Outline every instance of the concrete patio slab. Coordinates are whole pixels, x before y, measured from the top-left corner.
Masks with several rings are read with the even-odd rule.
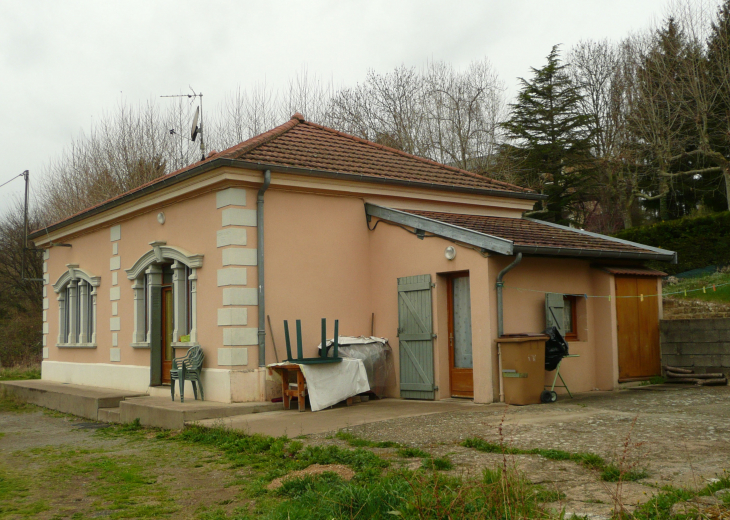
[[[178,400],[173,402],[170,397],[151,397],[147,396],[127,399],[120,403],[120,422],[129,423],[138,418],[143,426],[157,427],[168,429],[183,429],[186,423],[204,420],[218,420],[232,416],[246,416],[280,409],[281,403],[259,402],[235,403],[222,403],[189,399],[183,403]]]
[[[60,383],[41,380],[29,380],[25,381],[12,381],[0,382],[4,391],[24,401],[40,406],[94,420],[98,420],[98,409],[103,408],[111,408],[118,407],[120,402],[127,398],[145,395],[138,392],[123,391],[105,388]]]
[[[355,404],[349,407],[340,406],[318,412],[290,410],[282,410],[282,403],[276,403],[277,411],[255,414],[197,421],[197,423],[206,426],[220,426],[236,429],[252,434],[256,433],[274,436],[286,435],[292,437],[338,430],[342,428],[387,420],[455,411],[476,411],[492,405],[479,405],[467,400],[418,401],[398,399],[384,399]]]

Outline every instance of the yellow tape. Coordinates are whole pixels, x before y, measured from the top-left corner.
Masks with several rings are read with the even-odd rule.
[[[644,295],[642,294],[640,294],[640,301],[644,302],[643,301],[644,299]]]

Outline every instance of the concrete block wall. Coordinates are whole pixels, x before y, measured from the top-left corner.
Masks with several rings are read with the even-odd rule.
[[[662,364],[667,365],[692,369],[697,373],[722,372],[730,376],[730,318],[716,318],[712,319],[696,319],[664,320],[660,321],[660,331]]]

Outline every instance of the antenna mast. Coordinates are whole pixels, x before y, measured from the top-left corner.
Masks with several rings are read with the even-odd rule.
[[[170,129],[170,134],[174,135],[176,134],[181,136],[179,137],[195,142],[199,134],[200,136],[200,141],[201,161],[205,159],[206,151],[204,140],[203,123],[203,93],[197,93],[190,87],[192,94],[166,95],[159,96],[165,98],[173,98],[186,97],[191,99],[197,97],[199,101],[199,105],[193,120],[190,137],[189,138],[181,135],[174,129]],[[198,120],[201,123],[198,125]]]
[[[21,259],[21,280],[24,281],[45,282],[45,278],[25,278],[26,251],[32,250],[35,251],[40,251],[35,248],[27,248],[28,226],[28,207],[29,185],[29,170],[26,170],[21,174],[24,178],[25,185],[24,204],[24,218],[23,239],[23,243]]]

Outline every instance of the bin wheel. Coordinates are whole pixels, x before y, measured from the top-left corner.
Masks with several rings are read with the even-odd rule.
[[[544,390],[541,394],[540,399],[542,403],[551,403],[557,401],[557,393],[553,391]]]

